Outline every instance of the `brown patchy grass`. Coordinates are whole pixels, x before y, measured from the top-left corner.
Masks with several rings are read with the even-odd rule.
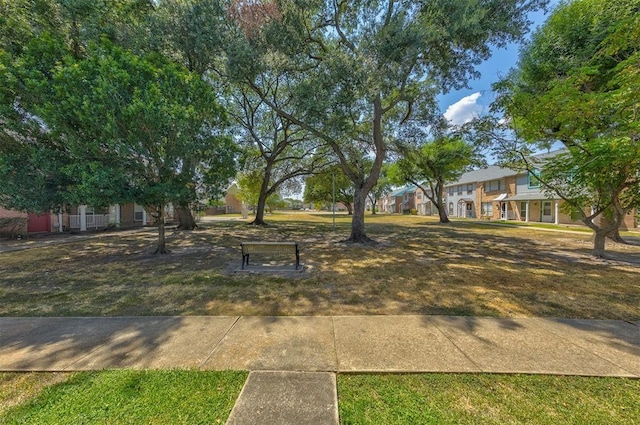
[[[50,373],[41,373],[37,372],[31,373],[12,373],[0,372],[0,420],[8,410],[15,406],[23,404],[40,394],[43,389],[67,380],[72,375],[69,373],[62,373],[58,372]]]
[[[340,315],[363,314],[439,314],[520,317],[535,316],[640,320],[640,247],[612,244],[607,248],[615,260],[598,260],[590,257],[590,235],[582,233],[552,232],[541,229],[500,227],[461,221],[442,226],[429,218],[412,216],[367,216],[367,232],[380,243],[375,246],[354,246],[341,243],[349,232],[349,216],[338,216],[336,233],[332,232],[332,215],[303,214],[269,216],[271,225],[263,228],[247,225],[239,220],[207,223],[194,232],[168,231],[168,246],[172,253],[166,256],[153,256],[154,230],[132,233],[104,234],[91,239],[0,254],[0,316],[223,315]],[[246,240],[294,240],[300,242],[304,272],[285,275],[233,273],[240,263],[240,242]]]

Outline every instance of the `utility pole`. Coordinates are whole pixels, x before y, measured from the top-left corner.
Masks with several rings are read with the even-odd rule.
[[[333,228],[333,229],[334,234],[336,230],[335,217],[335,170],[332,174],[332,208]]]

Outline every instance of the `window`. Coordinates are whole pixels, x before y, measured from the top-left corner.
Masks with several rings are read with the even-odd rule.
[[[419,190],[416,194],[416,198],[419,200],[422,199],[422,192],[420,191]]]
[[[448,187],[448,192],[449,196],[453,196],[454,192],[454,188],[455,187],[452,186]]]
[[[463,187],[463,185],[458,185],[457,188],[457,195],[462,195]]]
[[[490,192],[497,191],[501,190],[502,186],[500,180],[493,180],[485,183],[485,192]]]
[[[134,221],[143,221],[144,214],[144,210],[142,206],[135,204],[134,209]]]
[[[539,188],[540,186],[540,181],[538,177],[539,177],[540,173],[538,170],[533,170],[528,173],[528,188],[530,189],[535,188]]]
[[[467,184],[467,194],[470,195],[473,193],[473,184]]]
[[[493,203],[491,202],[486,202],[482,203],[482,209],[481,214],[484,216],[493,216]]]
[[[449,210],[448,215],[451,216],[453,215],[454,210],[454,206],[453,202],[450,202],[448,208]]]
[[[525,201],[521,201],[520,204],[520,220],[522,221],[526,221],[528,212],[527,202]]]

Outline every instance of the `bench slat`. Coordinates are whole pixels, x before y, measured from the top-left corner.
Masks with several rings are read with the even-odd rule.
[[[257,253],[278,252],[282,252],[291,253],[295,252],[297,248],[297,243],[278,244],[280,243],[268,243],[270,244],[262,243],[248,244],[242,243],[242,249],[245,254]]]
[[[295,267],[297,271],[299,267],[299,251],[297,242],[241,242],[242,258],[242,269],[249,264],[249,254],[266,253],[290,253],[295,254]]]

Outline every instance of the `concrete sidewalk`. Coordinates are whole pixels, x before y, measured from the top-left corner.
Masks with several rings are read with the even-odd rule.
[[[500,318],[441,316],[346,316],[324,317],[228,317],[184,316],[179,317],[29,318],[0,318],[0,371],[69,371],[117,368],[195,368],[205,370],[250,370],[251,374],[229,420],[233,424],[251,423],[260,417],[266,423],[277,414],[279,423],[337,423],[335,372],[470,372],[546,374],[629,377],[640,378],[640,322],[535,318],[504,319]]]
[[[270,317],[222,317],[200,316],[163,317],[19,318],[0,318],[0,371],[67,371],[112,368],[179,368],[351,372],[487,372],[640,377],[640,324],[617,321],[534,318],[505,319],[500,318],[444,316],[407,316]]]

